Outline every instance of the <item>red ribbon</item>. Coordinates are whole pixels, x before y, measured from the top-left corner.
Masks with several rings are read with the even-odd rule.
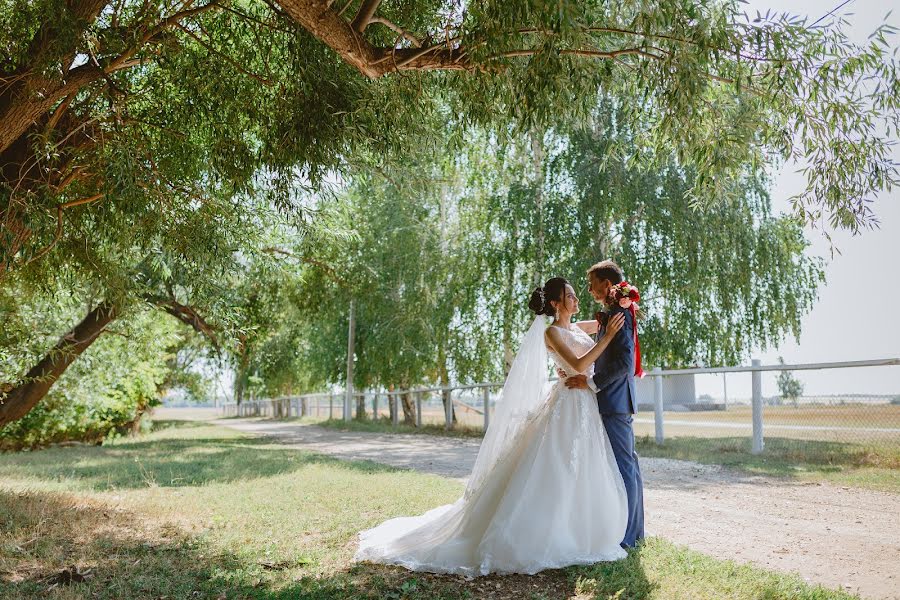
[[[633,336],[635,348],[635,370],[634,375],[640,379],[645,375],[641,365],[641,357],[640,346],[637,328],[636,303],[632,302],[629,308],[632,317],[633,329]]]

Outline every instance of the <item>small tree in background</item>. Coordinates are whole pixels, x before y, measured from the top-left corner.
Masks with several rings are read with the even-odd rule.
[[[792,401],[793,405],[797,408],[799,396],[802,396],[804,390],[803,385],[793,374],[791,371],[780,371],[777,379],[777,383],[782,401]],[[779,356],[779,364],[785,365],[784,359]]]

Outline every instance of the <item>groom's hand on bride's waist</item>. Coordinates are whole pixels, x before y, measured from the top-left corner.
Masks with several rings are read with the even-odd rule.
[[[564,379],[564,383],[568,389],[589,389],[586,376],[581,374],[570,376]]]

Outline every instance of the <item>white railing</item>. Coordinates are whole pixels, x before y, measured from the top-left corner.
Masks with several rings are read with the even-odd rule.
[[[491,408],[491,390],[502,388],[503,382],[487,382],[475,384],[423,387],[407,390],[353,393],[352,398],[344,392],[319,393],[269,399],[246,401],[240,404],[226,403],[221,406],[222,416],[263,416],[281,418],[312,416],[320,417],[323,411],[322,400],[327,398],[328,416],[333,419],[336,406],[344,420],[351,420],[354,408],[351,400],[371,399],[373,414],[377,416],[379,400],[384,397],[388,402],[394,427],[399,425],[399,397],[408,393],[415,401],[415,427],[422,427],[423,402],[424,396],[436,393],[447,395],[452,400],[444,405],[444,426],[448,431],[454,427],[454,406],[481,414],[484,428],[489,427]],[[663,444],[665,437],[663,378],[672,376],[741,373],[751,373],[752,453],[759,453],[764,451],[763,399],[761,380],[762,372],[842,369],[847,368],[900,366],[900,358],[785,365],[763,365],[755,358],[750,366],[677,369],[654,369],[645,375],[653,379],[654,430],[656,443]],[[453,397],[454,393],[481,390],[480,406]]]

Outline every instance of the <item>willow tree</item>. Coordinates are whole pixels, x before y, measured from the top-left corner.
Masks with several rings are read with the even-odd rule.
[[[246,187],[264,165],[285,177],[301,168],[313,181],[323,168],[339,165],[347,149],[359,144],[395,149],[421,120],[431,98],[442,94],[467,121],[484,124],[509,117],[528,127],[589,114],[598,87],[619,96],[628,110],[622,117],[648,125],[638,144],[663,162],[673,148],[679,163],[695,172],[688,194],[698,203],[709,204],[738,192],[746,165],[760,167],[774,158],[806,162],[807,189],[795,199],[795,213],[806,220],[830,219],[833,225],[854,229],[873,223],[867,199],[898,181],[898,171],[890,156],[890,138],[898,133],[898,68],[887,39],[891,27],[880,27],[864,46],[847,38],[841,18],[819,23],[782,14],[746,18],[737,0],[627,1],[611,3],[559,2],[446,2],[187,0],[173,4],[164,1],[40,0],[23,5],[7,4],[0,11],[0,39],[7,55],[0,68],[0,188],[3,193],[0,274],[51,253],[84,212],[101,212],[123,204],[152,204],[164,215],[168,202],[202,201],[207,185]]]
[[[289,23],[273,24],[280,18],[266,6],[233,7],[224,5],[170,9],[167,4],[37,2],[21,9],[0,8],[0,36],[10,52],[0,93],[0,129],[24,132],[4,139],[0,151],[0,283],[7,291],[38,295],[66,280],[92,290],[84,315],[57,332],[57,343],[46,345],[44,355],[1,386],[0,425],[20,417],[39,402],[74,360],[129,306],[148,301],[219,342],[228,343],[240,332],[229,274],[242,271],[246,255],[256,251],[272,219],[288,219],[301,231],[303,186],[315,185],[326,170],[350,154],[351,146],[387,152],[428,119],[404,123],[370,109],[390,93],[392,101],[404,102],[410,81],[373,89],[345,78],[342,85],[322,87],[315,84],[329,69],[339,73],[347,69]],[[223,54],[208,42],[208,35],[228,50]],[[14,340],[2,339],[1,344],[15,354]],[[387,128],[396,134],[389,141],[380,133]],[[309,70],[310,62],[322,61],[321,69]],[[25,296],[17,304],[26,307],[31,298]],[[55,97],[50,110],[40,108]]]
[[[527,319],[525,303],[537,273],[570,278],[583,301],[583,317],[589,317],[591,301],[585,287],[585,270],[600,259],[613,258],[623,266],[627,278],[641,289],[646,318],[640,325],[646,364],[677,368],[701,362],[712,365],[734,364],[746,357],[753,347],[775,345],[787,335],[799,335],[801,317],[810,310],[823,277],[820,259],[809,256],[801,225],[794,216],[772,214],[765,175],[748,169],[738,192],[707,208],[696,209],[690,191],[698,174],[678,162],[675,152],[661,168],[658,160],[646,160],[635,141],[643,133],[622,119],[618,101],[605,97],[585,128],[547,131],[541,140],[545,157],[538,183],[526,173],[533,141],[519,138],[503,143],[486,137],[477,145],[478,162],[473,161],[474,183],[493,178],[497,185],[475,187],[459,198],[464,230],[469,232],[462,250],[490,284],[480,291],[497,340],[514,339]],[[495,364],[502,363],[495,352]]]
[[[305,358],[298,364],[319,376],[311,386],[341,383],[349,296],[356,298],[358,311],[356,387],[371,388],[391,383],[416,385],[481,381],[502,376],[504,365],[530,318],[525,304],[536,279],[562,275],[572,280],[584,303],[583,317],[589,317],[591,303],[583,283],[588,266],[610,256],[624,265],[628,278],[642,289],[646,319],[640,322],[647,364],[681,368],[699,360],[712,365],[733,364],[745,358],[753,347],[771,345],[799,331],[801,317],[810,310],[823,275],[820,260],[807,254],[801,227],[793,216],[771,214],[767,179],[749,168],[739,194],[701,211],[693,206],[690,191],[696,173],[680,164],[672,151],[664,168],[651,161],[641,164],[635,140],[642,133],[623,122],[617,100],[601,97],[587,127],[517,133],[510,131],[473,133],[460,142],[449,134],[446,155],[424,154],[406,166],[355,177],[335,202],[350,214],[358,238],[319,251],[354,283],[347,289],[332,283],[322,268],[310,264],[302,286],[304,303],[324,307],[301,329]],[[535,155],[544,157],[535,173]]]
[[[525,131],[584,120],[594,107],[598,87],[620,99],[622,121],[641,125],[631,143],[649,167],[663,169],[673,160],[690,175],[684,196],[699,207],[740,197],[748,172],[759,174],[772,159],[808,161],[807,190],[794,200],[798,218],[856,229],[874,221],[866,200],[897,182],[897,168],[889,157],[889,138],[897,133],[898,72],[883,27],[863,47],[849,42],[838,19],[818,26],[783,14],[745,20],[738,2],[493,2],[435,2],[202,0],[166,1],[39,0],[0,7],[0,41],[6,50],[0,74],[0,284],[17,271],[39,291],[71,259],[100,294],[99,311],[85,325],[101,329],[117,298],[139,298],[130,283],[152,274],[147,290],[194,326],[204,327],[200,313],[179,308],[203,303],[229,321],[228,296],[215,283],[239,247],[259,228],[253,214],[260,202],[293,214],[304,211],[296,187],[317,187],[329,170],[346,171],[360,152],[383,156],[386,164],[403,162],[403,151],[443,132],[444,105],[466,125],[508,124]]]
[[[455,249],[452,209],[452,162],[428,151],[423,157],[412,156],[405,168],[381,169],[373,158],[349,182],[349,186],[333,200],[344,217],[336,229],[353,230],[349,236],[324,239],[311,236],[291,252],[291,257],[315,255],[316,261],[305,261],[304,274],[296,296],[300,306],[302,342],[295,349],[302,357],[298,362],[313,388],[344,382],[349,302],[354,301],[356,314],[354,387],[375,391],[405,389],[427,382],[450,382],[454,351],[458,346],[453,327],[460,290],[464,289]],[[412,396],[401,397],[404,419],[411,424],[415,416]]]

